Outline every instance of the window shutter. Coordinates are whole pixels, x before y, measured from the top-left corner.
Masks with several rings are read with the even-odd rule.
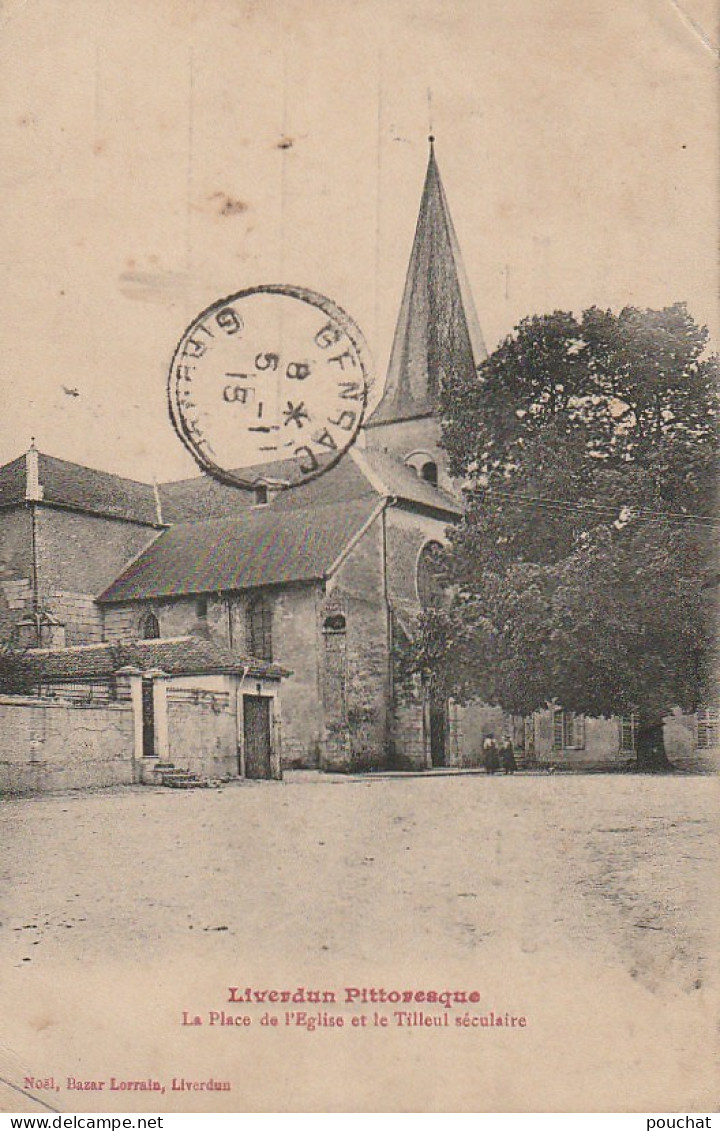
[[[697,748],[706,749],[718,745],[720,734],[720,711],[716,708],[704,708],[697,711]]]
[[[585,745],[585,715],[573,715],[573,740],[572,744],[575,748],[584,749]]]
[[[553,749],[559,750],[564,748],[565,714],[562,709],[556,708],[553,712]]]

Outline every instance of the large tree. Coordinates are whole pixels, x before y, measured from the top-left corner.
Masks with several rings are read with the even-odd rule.
[[[424,626],[438,652],[438,620],[445,621],[439,637],[456,641],[435,658],[444,686],[457,685],[513,712],[528,713],[556,700],[566,709],[594,716],[638,712],[637,753],[639,768],[666,768],[662,720],[676,706],[691,712],[714,695],[715,618],[713,550],[718,534],[715,483],[718,429],[718,361],[706,355],[707,335],[680,304],[658,311],[626,308],[618,314],[593,308],[578,318],[564,311],[525,319],[479,368],[476,379],[459,376],[446,382],[443,392],[443,437],[452,473],[467,483],[465,517],[453,531],[443,567],[455,598],[451,607]]]

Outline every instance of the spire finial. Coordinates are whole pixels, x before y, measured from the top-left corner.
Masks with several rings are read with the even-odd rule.
[[[431,148],[435,139],[433,125],[433,116],[432,93],[431,88],[427,88],[428,114],[428,130],[429,134],[428,138]]]

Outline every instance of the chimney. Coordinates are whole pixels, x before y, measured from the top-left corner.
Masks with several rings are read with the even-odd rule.
[[[39,480],[39,456],[33,437],[31,441],[31,445],[26,454],[26,490],[25,497],[27,502],[38,502],[43,500],[43,489]]]

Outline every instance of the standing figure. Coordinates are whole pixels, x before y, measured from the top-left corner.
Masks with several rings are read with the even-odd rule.
[[[513,774],[517,769],[512,742],[509,735],[505,735],[502,742],[499,753],[503,771],[506,774]]]
[[[497,746],[495,742],[494,736],[491,732],[485,740],[483,744],[484,760],[485,769],[488,774],[493,774],[500,768],[500,761]]]

